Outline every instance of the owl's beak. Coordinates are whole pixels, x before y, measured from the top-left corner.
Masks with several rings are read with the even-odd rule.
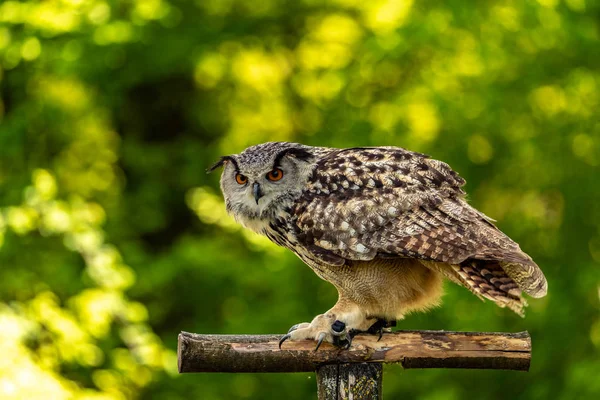
[[[257,206],[259,202],[259,200],[263,195],[259,184],[255,182],[253,185],[253,194],[256,201]]]

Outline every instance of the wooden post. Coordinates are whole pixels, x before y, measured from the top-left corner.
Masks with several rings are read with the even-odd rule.
[[[315,343],[311,341],[285,342],[280,350],[277,343],[282,335],[204,335],[182,332],[178,338],[178,367],[180,373],[203,372],[317,372],[319,400],[364,399],[382,399],[382,363],[399,363],[405,368],[459,368],[500,369],[524,371],[529,370],[531,355],[531,342],[528,332],[511,333],[454,332],[442,331],[398,331],[393,333],[385,333],[379,342],[377,335],[356,335],[349,350],[344,350],[324,342],[318,351],[314,351]]]
[[[321,366],[317,370],[318,400],[382,400],[382,388],[383,368],[381,363],[361,363],[359,364],[333,364]]]

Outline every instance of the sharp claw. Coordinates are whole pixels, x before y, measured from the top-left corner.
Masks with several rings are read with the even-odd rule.
[[[381,340],[383,333],[383,329],[382,327],[379,331],[379,336],[377,341],[379,342]]]
[[[324,340],[326,336],[326,334],[325,332],[321,332],[318,337],[318,339],[316,347],[314,351],[317,351],[320,346]]]
[[[297,327],[301,324],[297,324],[293,325],[293,326],[289,328],[288,333],[288,334],[297,329],[299,328]]]
[[[368,328],[367,332],[371,334],[375,334],[379,332],[381,330],[382,320],[378,320]]]
[[[288,339],[292,336],[289,333],[285,335],[279,340],[279,349],[281,349],[282,344]]]
[[[352,343],[353,337],[354,336],[348,335],[347,336],[347,343],[345,347],[345,349],[350,349]]]
[[[360,331],[354,329],[350,329],[346,334],[344,338],[340,340],[338,337],[334,337],[334,344],[340,346],[345,349],[349,349],[351,347],[353,339]]]
[[[348,342],[348,336],[345,336],[343,339],[339,336],[333,336],[333,344],[337,347],[344,349],[347,348]]]

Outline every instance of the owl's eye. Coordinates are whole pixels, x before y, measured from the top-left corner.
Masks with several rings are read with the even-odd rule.
[[[277,168],[275,168],[266,175],[267,179],[271,181],[279,181],[283,176],[283,172],[281,169]]]
[[[236,182],[240,185],[244,185],[248,182],[248,178],[245,176],[239,173],[238,172],[235,176],[235,178]]]

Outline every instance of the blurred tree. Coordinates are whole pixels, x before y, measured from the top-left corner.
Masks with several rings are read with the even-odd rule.
[[[504,0],[471,4],[378,0],[284,1],[204,0],[30,0],[0,2],[0,351],[0,398],[206,398],[307,398],[315,394],[311,375],[202,375],[174,377],[176,336],[179,330],[218,333],[281,333],[292,323],[310,318],[333,304],[335,292],[292,255],[235,225],[225,214],[215,177],[202,173],[219,156],[262,141],[287,140],[327,146],[395,145],[430,154],[449,163],[467,179],[471,202],[488,214],[542,266],[549,281],[549,296],[532,302],[526,320],[481,301],[448,284],[445,305],[432,313],[409,317],[400,328],[519,331],[529,329],[534,341],[533,368],[529,374],[483,371],[402,371],[389,367],[385,380],[386,396],[442,400],[476,396],[484,398],[587,398],[599,395],[600,345],[600,217],[598,169],[600,162],[600,32],[599,3],[587,0]]]

